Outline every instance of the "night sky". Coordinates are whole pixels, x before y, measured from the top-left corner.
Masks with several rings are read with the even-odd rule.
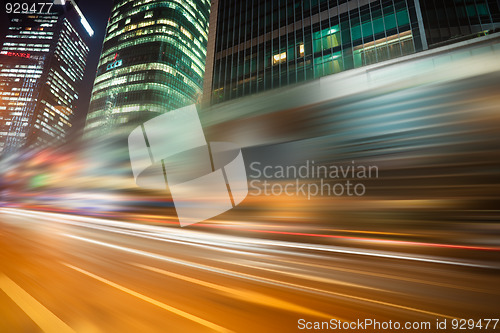
[[[75,111],[74,128],[74,134],[76,134],[83,128],[88,110],[92,88],[98,63],[106,28],[113,2],[112,0],[82,0],[76,2],[94,31],[94,35],[90,40],[89,48],[90,48],[84,79],[80,92],[80,97]],[[0,41],[3,46],[4,39],[8,26],[9,21],[5,11],[5,3],[11,1],[1,0],[0,25]]]
[[[92,88],[95,77],[103,40],[105,36],[106,28],[113,2],[112,0],[82,0],[77,3],[79,7],[94,31],[94,35],[91,39],[90,48],[85,75],[80,93],[80,98],[77,107],[74,129],[77,131],[83,127],[88,110]]]

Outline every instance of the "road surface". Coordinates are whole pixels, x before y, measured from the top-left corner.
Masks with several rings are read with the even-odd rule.
[[[447,320],[449,329],[452,318],[499,318],[499,267],[495,250],[468,249],[477,259],[485,252],[487,260],[461,258],[452,254],[465,249],[446,249],[447,256],[413,253],[410,248],[387,245],[387,249],[370,249],[361,242],[344,242],[342,246],[331,244],[315,244],[299,237],[289,240],[233,235],[173,226],[149,225],[71,215],[10,208],[1,208],[0,213],[0,314],[0,332],[289,332],[300,331],[299,323],[336,320],[353,321],[368,319],[421,325],[419,331],[423,331],[424,323]]]

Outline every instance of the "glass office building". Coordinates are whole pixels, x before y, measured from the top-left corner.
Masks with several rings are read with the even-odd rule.
[[[0,53],[0,155],[24,148],[44,147],[51,144],[64,142],[71,127],[76,108],[79,86],[83,78],[87,56],[89,49],[84,39],[89,36],[81,29],[80,22],[74,25],[72,17],[57,12],[41,14],[20,14],[11,16],[9,28]]]
[[[210,5],[209,0],[120,0],[115,2],[109,21],[94,85],[90,107],[85,129],[85,138],[98,137],[103,134],[114,133],[127,133],[138,124],[166,111],[179,108],[196,102],[201,98],[204,74]]]
[[[316,0],[306,1],[290,0],[278,1],[256,0],[217,0],[218,13],[212,18],[216,23],[216,27],[210,27],[216,41],[209,50],[205,90],[204,103],[214,104],[239,97],[356,68],[414,53],[428,48],[427,30],[433,37],[436,32],[430,29],[437,19],[431,15],[433,10],[442,13],[444,4],[466,2],[468,14],[478,16],[481,23],[491,22],[492,18],[482,14],[489,11],[482,4],[485,0],[467,1],[443,1],[440,8],[434,0]],[[439,21],[446,20],[447,15],[443,14]],[[424,1],[426,5],[424,14],[421,5]]]

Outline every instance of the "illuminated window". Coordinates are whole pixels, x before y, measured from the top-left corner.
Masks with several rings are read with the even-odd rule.
[[[273,58],[273,65],[275,65],[286,61],[287,57],[286,51],[279,54],[274,55]]]
[[[193,38],[190,32],[185,29],[184,27],[180,27],[180,30],[190,39],[192,39]]]
[[[299,58],[304,56],[305,52],[304,44],[302,43],[301,43],[298,48],[298,56]]]

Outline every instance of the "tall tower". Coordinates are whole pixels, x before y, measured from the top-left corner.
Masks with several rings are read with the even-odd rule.
[[[74,23],[77,17],[73,11],[64,16],[60,7],[58,11],[39,13],[22,13],[11,16],[9,29],[0,53],[0,155],[26,148],[42,147],[56,143],[63,143],[71,127],[77,101],[79,97],[78,90],[84,74],[86,60],[89,49],[85,40],[91,33],[90,27],[83,27],[80,22]]]
[[[104,134],[115,133],[125,134],[132,130],[139,122],[143,122],[159,114],[197,102],[201,98],[205,65],[210,5],[210,0],[139,0],[116,0],[109,21],[94,85],[90,107],[85,129],[85,138],[99,137]]]

